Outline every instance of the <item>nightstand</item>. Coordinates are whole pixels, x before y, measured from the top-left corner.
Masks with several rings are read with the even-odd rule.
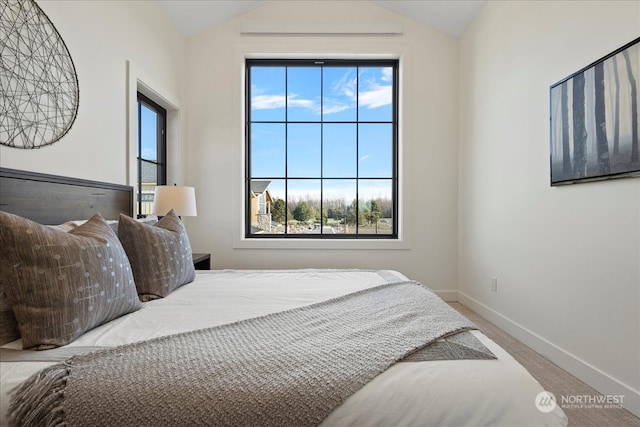
[[[210,270],[210,254],[200,253],[193,253],[192,255],[194,267],[195,267],[195,270]]]

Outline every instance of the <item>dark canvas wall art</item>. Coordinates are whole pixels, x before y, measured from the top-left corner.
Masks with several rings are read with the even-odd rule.
[[[638,106],[640,99],[638,92],[638,80],[640,76],[640,37],[608,55],[550,87],[551,185],[559,185],[615,178],[640,176],[638,129]]]

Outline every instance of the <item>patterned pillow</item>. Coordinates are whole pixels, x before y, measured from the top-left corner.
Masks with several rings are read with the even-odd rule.
[[[23,348],[46,349],[68,344],[88,330],[115,318],[141,308],[141,304],[138,298],[129,261],[115,233],[100,215],[95,215],[85,223],[67,232],[50,228],[21,217],[0,211],[0,283],[10,302],[22,337]]]
[[[80,221],[68,221],[66,222],[61,224],[55,225],[46,225],[47,228],[54,229],[59,231],[68,232],[73,229],[87,221],[78,222]]]
[[[180,219],[173,209],[154,225],[142,223],[121,213],[120,218],[118,236],[130,260],[137,289],[141,300],[146,301],[164,297],[177,288],[194,280],[195,274],[190,243],[186,230]]]
[[[154,224],[158,222],[158,217],[154,214],[150,214],[142,218],[138,218],[137,221],[144,223],[150,224],[150,225]],[[116,234],[118,234],[118,230],[119,220],[108,220],[107,223],[109,224]]]
[[[16,340],[20,338],[20,335],[17,321],[13,313],[12,308],[5,291],[3,282],[0,279],[0,345],[2,345]]]

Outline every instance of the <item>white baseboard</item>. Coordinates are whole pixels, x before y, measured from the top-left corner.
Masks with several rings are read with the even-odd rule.
[[[433,290],[433,292],[446,302],[457,302],[458,300],[458,291],[454,290]]]
[[[634,389],[614,378],[602,371],[552,343],[521,325],[462,292],[458,292],[458,301],[514,337],[535,351],[604,395],[624,396],[623,407],[636,416],[640,418],[640,391]]]

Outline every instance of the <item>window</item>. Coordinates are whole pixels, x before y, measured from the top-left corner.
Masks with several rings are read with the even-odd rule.
[[[154,191],[156,185],[166,185],[166,110],[140,93],[137,96],[138,124],[138,138],[137,151],[138,173],[138,199],[136,204],[138,217],[152,213]]]
[[[398,60],[274,60],[248,59],[246,63],[246,172],[245,176],[246,200],[245,225],[246,237],[265,238],[380,238],[397,239],[398,137]]]

